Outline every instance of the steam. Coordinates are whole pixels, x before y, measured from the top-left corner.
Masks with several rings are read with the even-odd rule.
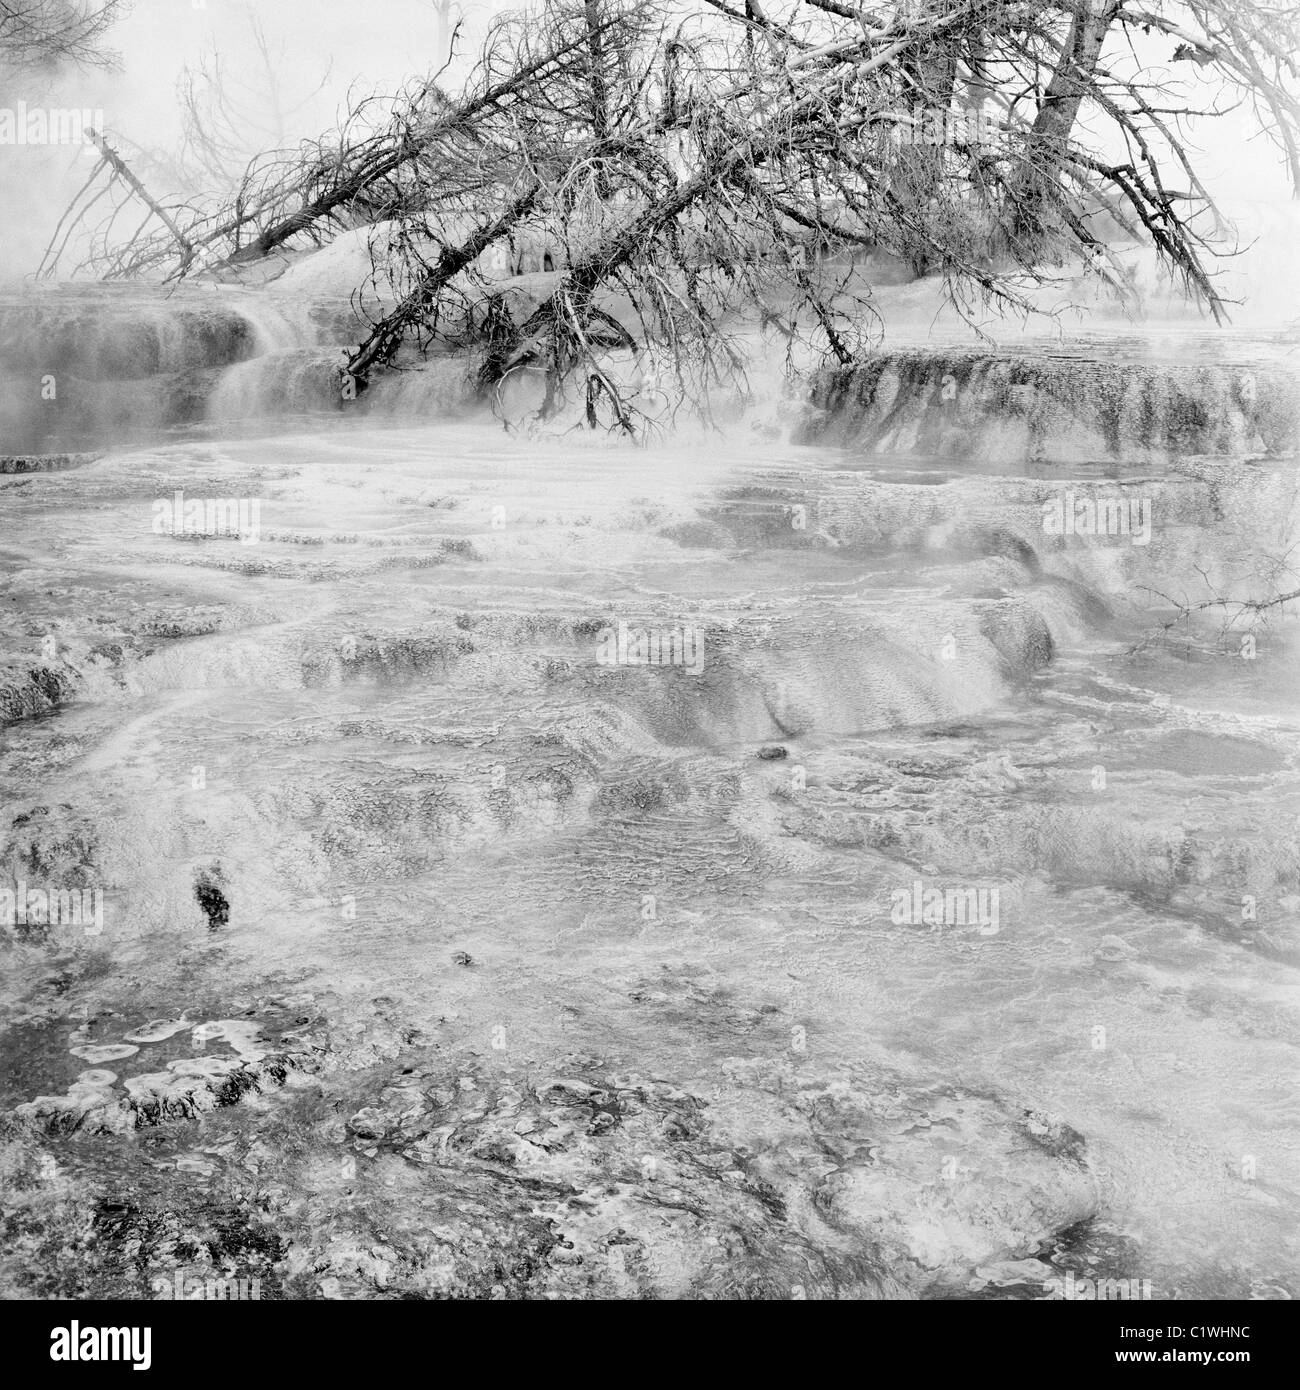
[[[196,70],[215,50],[224,84],[234,104],[265,98],[265,66],[257,45],[256,25],[266,34],[285,96],[283,127],[287,145],[332,127],[350,92],[391,91],[421,71],[434,69],[448,26],[430,0],[384,0],[381,23],[347,0],[280,0],[274,7],[221,0],[138,0],[124,20],[112,30],[109,45],[121,55],[120,69],[6,75],[0,105],[13,109],[22,101],[30,108],[102,110],[109,137],[122,141],[125,150],[148,152],[163,167],[178,156],[184,133],[179,88],[185,68]],[[8,195],[0,204],[0,288],[11,288],[33,274],[64,209],[99,157],[89,144],[0,145],[0,176]],[[454,26],[458,11],[464,15],[460,45],[469,49],[491,15],[505,6],[498,0],[454,0],[447,17]]]

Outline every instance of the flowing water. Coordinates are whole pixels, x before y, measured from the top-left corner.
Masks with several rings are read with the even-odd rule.
[[[823,394],[821,418],[774,406],[722,433],[634,448],[585,434],[526,439],[459,411],[450,368],[401,384],[364,417],[318,416],[320,342],[296,347],[228,334],[199,419],[129,421],[133,443],[3,479],[3,885],[102,891],[102,927],[17,923],[5,937],[3,1088],[9,1289],[138,1297],[179,1271],[249,1275],[294,1295],[1050,1297],[1062,1276],[1147,1280],[1149,1297],[1287,1297],[1297,1291],[1300,728],[1293,624],[1278,616],[1246,644],[1215,609],[1162,630],[1180,600],[1233,591],[1295,541],[1295,465],[1281,454],[1070,456],[921,428],[871,437]],[[1123,532],[1053,534],[1043,510],[1063,497],[1123,503]],[[246,504],[189,535],[168,520],[177,494]],[[297,413],[273,427],[244,421],[252,400]],[[1272,349],[1243,370],[1286,375]]]

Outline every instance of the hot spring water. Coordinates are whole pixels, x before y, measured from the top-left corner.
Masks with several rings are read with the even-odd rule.
[[[235,308],[123,310],[139,334],[71,332],[52,370],[69,381],[56,428],[7,373],[14,454],[74,452],[125,439],[101,458],[0,478],[4,576],[3,887],[101,892],[102,927],[18,922],[6,932],[4,1088],[11,1287],[135,1297],[177,1269],[234,1270],[295,1294],[724,1294],[1050,1297],[1071,1276],[1149,1280],[1151,1296],[1277,1296],[1296,1289],[1300,1122],[1296,1099],[1300,748],[1293,625],[1279,616],[1246,645],[1216,609],[1162,631],[1178,603],[1240,588],[1251,568],[1295,541],[1288,359],[1268,343],[1209,366],[1215,416],[1187,423],[1165,360],[1145,360],[1148,402],[1100,400],[1115,355],[1083,344],[1075,365],[993,367],[911,357],[817,389],[810,409],[761,410],[726,434],[634,448],[588,435],[523,439],[464,409],[454,364],[393,384],[357,418],[330,400],[328,314],[307,312],[278,339]],[[1086,420],[1048,373],[1092,383]]]

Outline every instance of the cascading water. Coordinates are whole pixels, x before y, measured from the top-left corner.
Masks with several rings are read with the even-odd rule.
[[[72,382],[55,429],[25,397],[14,405],[27,454],[148,437],[142,445],[1,478],[5,592],[0,887],[91,895],[79,925],[20,922],[5,943],[7,1288],[131,1297],[183,1247],[253,1272],[291,1294],[1045,1296],[1068,1275],[1151,1281],[1156,1298],[1297,1293],[1297,1002],[1300,776],[1294,634],[1280,617],[1244,644],[1216,608],[1161,626],[1211,592],[1243,597],[1262,557],[1285,555],[1295,538],[1294,381],[1281,344],[1236,341],[1221,361],[1172,367],[1111,341],[1068,361],[900,350],[861,374],[821,381],[809,406],[720,441],[634,449],[579,433],[530,441],[466,413],[464,366],[449,358],[374,391],[360,416],[334,396],[339,325],[213,292],[209,307],[111,296],[47,359],[5,318],[11,352]],[[85,1221],[142,1251],[135,1264],[62,1256]],[[257,417],[278,411],[292,426],[251,436]]]

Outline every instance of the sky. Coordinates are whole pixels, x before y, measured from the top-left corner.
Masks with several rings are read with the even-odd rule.
[[[440,5],[431,0],[136,0],[126,18],[112,29],[105,44],[121,54],[120,70],[111,74],[77,73],[55,84],[55,93],[69,104],[103,109],[108,129],[139,145],[167,144],[179,133],[178,83],[186,66],[194,67],[215,47],[233,75],[257,80],[261,69],[255,36],[259,25],[269,41],[281,90],[291,102],[311,95],[323,81],[323,89],[299,114],[295,134],[308,134],[330,125],[351,84],[364,88],[389,88],[429,69],[447,42],[447,27],[439,20]],[[451,17],[464,19],[462,49],[473,43],[495,11],[507,8],[495,0],[451,0]]]
[[[112,87],[118,125],[129,131],[139,120],[167,119],[163,110],[184,65],[197,63],[200,54],[215,42],[236,71],[256,69],[253,19],[259,22],[276,50],[278,73],[285,91],[309,93],[329,74],[322,96],[305,111],[304,132],[328,124],[352,81],[363,87],[391,87],[430,68],[446,38],[434,0],[227,0],[136,0],[132,15],[113,32],[113,44],[123,54],[123,80]],[[508,7],[492,0],[452,0],[450,15],[463,17],[467,39],[474,40],[494,12]]]

